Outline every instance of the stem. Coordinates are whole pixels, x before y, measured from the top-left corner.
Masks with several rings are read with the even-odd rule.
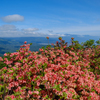
[[[3,100],[5,100],[5,96],[6,88],[6,83],[4,83],[4,92],[3,97],[2,95]]]
[[[48,46],[49,44],[49,39],[48,41]]]

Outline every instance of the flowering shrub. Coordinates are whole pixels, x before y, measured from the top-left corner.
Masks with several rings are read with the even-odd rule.
[[[67,42],[63,41],[61,37],[59,38],[60,42],[56,42],[56,45],[53,44],[54,48],[51,48],[50,46],[45,49],[40,48],[39,51],[41,52],[33,52],[29,51],[30,45],[31,44],[27,44],[26,40],[18,52],[16,52],[8,54],[4,54],[4,58],[0,58],[0,61],[5,63],[7,65],[1,69],[0,72],[0,98],[2,98],[5,100],[56,100],[100,100],[100,69],[99,64],[100,66],[100,61],[96,59],[96,58],[100,59],[99,56],[99,51],[100,49],[98,45],[96,49],[92,49],[88,48],[83,50],[81,49],[77,49],[80,46],[78,45],[77,44],[77,48],[75,48],[76,44],[75,45],[73,40],[73,45],[69,47],[67,47]],[[74,40],[74,38],[71,39]]]

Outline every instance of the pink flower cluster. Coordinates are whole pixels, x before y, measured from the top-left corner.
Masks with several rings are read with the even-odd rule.
[[[48,99],[52,100],[57,100],[57,95],[59,100],[100,100],[100,80],[99,76],[98,79],[94,73],[89,71],[91,69],[90,66],[89,52],[92,52],[92,50],[79,51],[77,52],[70,51],[67,53],[64,52],[63,49],[58,49],[51,48],[47,50],[39,49],[41,53],[40,55],[38,52],[33,52],[29,51],[29,46],[30,46],[25,40],[25,43],[20,49],[18,52],[9,54],[4,54],[4,59],[0,57],[0,61],[3,61],[8,67],[9,68],[5,67],[0,70],[0,81],[6,83],[6,94],[5,98],[11,98],[11,100],[15,99],[16,98],[20,100],[20,99],[27,100],[25,99],[32,100],[48,100]],[[0,84],[0,88],[3,87],[3,84]],[[7,59],[7,56],[9,56],[10,60]],[[58,39],[62,40],[62,37]],[[3,96],[1,95],[0,95],[1,98]],[[81,52],[83,52],[82,56]],[[21,48],[24,47],[26,48]]]

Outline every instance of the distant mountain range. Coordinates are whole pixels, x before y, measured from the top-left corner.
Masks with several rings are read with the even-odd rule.
[[[27,44],[32,43],[31,47],[30,45],[30,50],[33,51],[38,51],[39,49],[40,48],[44,46],[48,45],[48,39],[47,41],[46,37],[0,37],[0,56],[3,56],[4,53],[11,52],[9,53],[14,52],[16,52],[16,50],[19,50],[21,45],[23,45],[26,40],[27,42]],[[67,33],[65,37],[62,37],[63,41],[64,39],[66,43],[67,41],[69,45],[71,43],[71,39],[73,36],[75,41],[76,40],[80,42],[78,43],[85,42],[87,40],[92,39],[97,41],[98,39],[99,41],[99,37],[97,37],[86,35],[84,37],[80,37],[76,35],[69,35]],[[55,45],[56,41],[59,41],[58,38],[49,38],[49,44],[54,43]]]
[[[3,56],[4,53],[9,53],[7,52],[13,53],[11,52],[16,52],[16,50],[19,50],[21,45],[23,45],[26,40],[27,42],[27,44],[32,43],[31,47],[30,45],[30,50],[33,51],[38,51],[39,49],[40,48],[46,45],[40,44],[38,44],[42,42],[38,42],[37,39],[39,40],[41,39],[36,38],[38,39],[29,37],[27,38],[22,37],[18,38],[20,37],[16,38],[15,37],[13,38],[0,38],[0,56]],[[45,40],[46,40],[46,39],[45,38]],[[43,40],[42,39],[42,41],[43,41]]]

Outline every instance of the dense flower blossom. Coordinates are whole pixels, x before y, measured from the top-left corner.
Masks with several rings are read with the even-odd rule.
[[[56,94],[59,98],[58,100],[63,100],[59,97],[61,97],[65,100],[79,100],[77,99],[84,100],[88,100],[88,98],[91,100],[99,100],[100,98],[99,93],[100,95],[100,78],[98,74],[95,75],[94,72],[90,72],[90,62],[92,63],[89,58],[92,53],[92,50],[90,49],[84,50],[83,54],[81,54],[82,52],[81,50],[77,51],[77,52],[69,50],[68,49],[67,53],[62,49],[52,49],[54,48],[43,50],[44,49],[40,49],[41,55],[38,54],[38,52],[33,52],[29,51],[29,45],[23,44],[25,45],[21,46],[26,48],[20,48],[19,52],[9,54],[10,59],[7,58],[8,55],[6,54],[5,53],[5,58],[0,61],[3,61],[6,65],[7,63],[7,67],[2,68],[0,71],[0,81],[7,83],[6,89],[7,89],[5,98],[7,99],[9,96],[12,100],[16,98],[20,100],[21,99],[26,100],[26,98],[30,100],[32,99],[30,98],[34,98],[38,100],[41,99],[46,100],[42,98],[44,98],[49,99],[47,98],[53,99],[51,98],[55,99]],[[26,55],[31,54],[28,56]],[[17,93],[18,91],[19,93],[19,94]],[[96,54],[92,55],[93,56]]]

